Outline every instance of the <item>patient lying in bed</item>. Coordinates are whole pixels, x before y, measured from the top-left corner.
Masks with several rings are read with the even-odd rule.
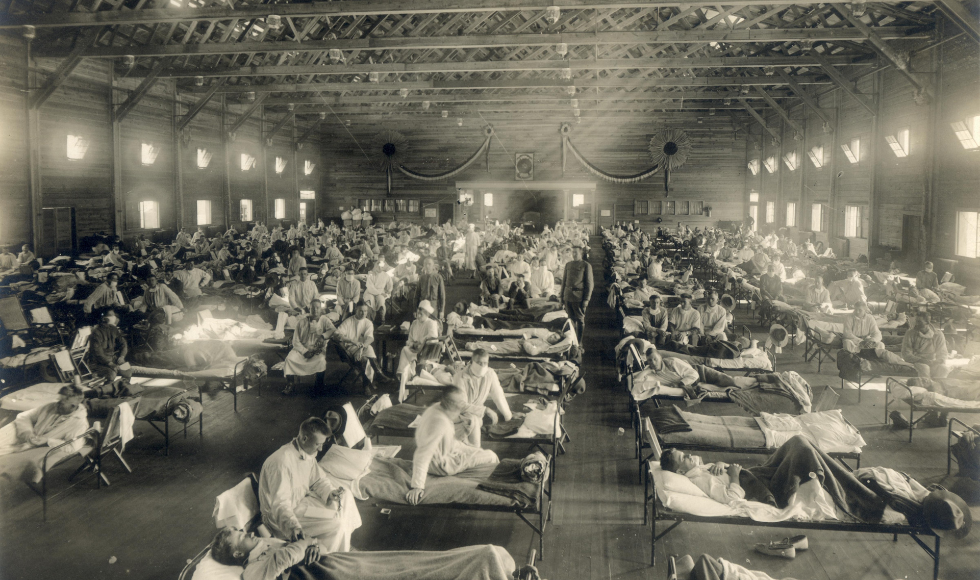
[[[563,334],[554,331],[543,338],[538,337],[519,339],[509,339],[498,342],[476,341],[465,342],[466,350],[474,351],[481,349],[498,356],[505,355],[527,355],[536,356],[542,354],[550,354],[564,352],[577,343],[574,331],[570,329]]]
[[[274,580],[291,568],[291,577],[321,580],[341,578],[348,580],[400,580],[412,578],[424,578],[428,580],[455,580],[465,578],[478,578],[488,580],[510,580],[516,567],[514,560],[503,548],[490,545],[472,546],[439,552],[409,551],[322,553],[316,543],[309,540],[290,542],[272,538],[261,538],[227,526],[217,533],[211,545],[211,556],[219,564],[244,568],[242,575],[243,580]]]

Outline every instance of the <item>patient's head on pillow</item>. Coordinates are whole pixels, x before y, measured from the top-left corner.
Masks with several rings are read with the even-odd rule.
[[[254,536],[230,527],[225,527],[218,532],[212,541],[210,549],[212,558],[220,564],[228,566],[244,566],[250,550],[246,540],[255,540]]]
[[[704,464],[699,456],[686,454],[679,450],[670,448],[664,448],[660,460],[660,465],[663,470],[681,474],[685,474],[695,467]]]

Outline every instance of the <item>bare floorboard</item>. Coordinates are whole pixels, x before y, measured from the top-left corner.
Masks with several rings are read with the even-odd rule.
[[[3,580],[108,579],[175,580],[186,561],[203,549],[214,532],[211,516],[215,495],[237,483],[247,472],[259,470],[265,457],[292,437],[300,420],[346,398],[284,397],[271,388],[240,395],[237,415],[227,392],[207,402],[203,441],[195,430],[173,439],[170,457],[162,455],[162,437],[141,424],[125,455],[135,471],[129,475],[110,460],[107,470],[112,486],[96,490],[94,483],[79,486],[49,504],[49,522],[42,523],[40,500],[22,484],[0,481],[0,576]],[[910,538],[863,534],[810,532],[810,549],[791,561],[768,558],[753,551],[753,544],[793,535],[793,530],[684,523],[660,542],[657,567],[649,568],[651,528],[643,525],[643,486],[638,481],[625,394],[617,382],[610,355],[618,334],[601,282],[601,251],[595,239],[592,254],[599,289],[591,302],[585,339],[587,393],[572,402],[564,421],[572,440],[560,462],[552,514],[545,540],[545,559],[538,564],[544,578],[566,580],[665,578],[666,555],[711,553],[779,578],[792,577],[804,580],[932,578],[932,562]],[[364,502],[360,508],[364,524],[353,536],[353,545],[362,550],[419,549],[435,550],[488,542],[506,547],[520,563],[537,543],[530,529],[513,515],[445,510],[421,513],[397,509],[388,515]],[[859,406],[855,391],[844,391],[838,404],[868,442],[861,465],[883,465],[903,470],[927,485],[945,477],[945,429],[922,429],[909,444],[906,433],[883,428],[883,392],[866,391]],[[966,539],[944,541],[941,577],[946,580],[980,579],[980,530]],[[816,374],[816,363],[803,364],[801,347],[779,355],[780,370],[798,370],[812,385],[841,386],[833,362]],[[448,287],[449,303],[476,296],[476,285],[466,279]],[[740,414],[733,405],[702,405],[698,412]],[[706,456],[706,461],[721,459],[750,465],[761,457]],[[757,333],[766,331],[753,325],[747,310],[736,315]],[[411,440],[398,440],[406,453],[411,450]],[[512,446],[497,447],[504,453],[516,453]],[[343,368],[330,375],[339,380]]]

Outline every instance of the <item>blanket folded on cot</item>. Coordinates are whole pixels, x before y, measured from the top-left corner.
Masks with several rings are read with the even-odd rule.
[[[283,580],[403,580],[407,579],[452,580],[463,578],[478,580],[510,580],[517,565],[508,552],[501,547],[490,545],[477,545],[442,551],[399,551],[331,553],[323,556],[317,561],[309,565],[299,564],[286,571],[282,576]]]
[[[488,479],[479,483],[477,489],[509,498],[522,508],[529,508],[536,505],[539,487],[538,483],[527,482],[523,478],[524,472],[522,460],[502,459]],[[546,477],[547,466],[541,472],[539,482]]]

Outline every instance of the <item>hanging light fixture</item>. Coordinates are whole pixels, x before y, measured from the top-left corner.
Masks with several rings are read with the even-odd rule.
[[[568,51],[568,47],[567,43],[559,43],[556,47],[556,51],[560,56],[564,57],[567,55]]]
[[[430,101],[424,101],[423,100],[422,105],[423,110],[428,110],[430,107]]]
[[[131,55],[126,55],[124,56],[123,57],[123,64],[127,67],[131,68],[134,66],[135,62],[135,56]]]
[[[463,125],[463,121],[462,118],[457,118],[457,125],[461,127]]]
[[[576,87],[572,85],[565,88],[568,95],[574,95],[576,92]]]
[[[572,75],[572,70],[569,68],[562,68],[560,71],[560,78],[564,80],[570,80]]]
[[[446,110],[442,110],[441,113],[442,118],[448,118],[448,116],[449,112]]]
[[[246,100],[250,102],[254,102],[256,97],[256,96],[255,92],[247,92],[246,94],[245,92]]]
[[[25,39],[29,40],[33,40],[36,36],[36,30],[35,26],[31,25],[25,25],[22,30],[22,34]]]
[[[556,6],[550,6],[546,9],[545,18],[551,25],[556,24],[560,17],[561,12],[560,7]]]
[[[195,86],[199,86],[199,87],[204,85],[204,77],[202,76],[196,76],[194,80]]]
[[[343,52],[339,49],[329,49],[328,54],[329,59],[332,64],[336,64],[343,61],[344,57]]]
[[[716,109],[714,108],[709,108],[709,116],[714,116],[716,113]]]
[[[409,94],[409,90],[407,88],[403,88],[399,90],[399,94],[402,98],[406,98]]]
[[[370,72],[368,76],[368,80],[373,83],[378,83],[379,81],[379,73],[377,72],[372,72],[374,71]]]
[[[274,30],[280,29],[282,25],[281,21],[281,17],[278,15],[271,15],[267,17],[266,21],[270,28]]]
[[[326,113],[324,112],[320,112],[319,114],[319,118],[321,121],[326,119]]]

